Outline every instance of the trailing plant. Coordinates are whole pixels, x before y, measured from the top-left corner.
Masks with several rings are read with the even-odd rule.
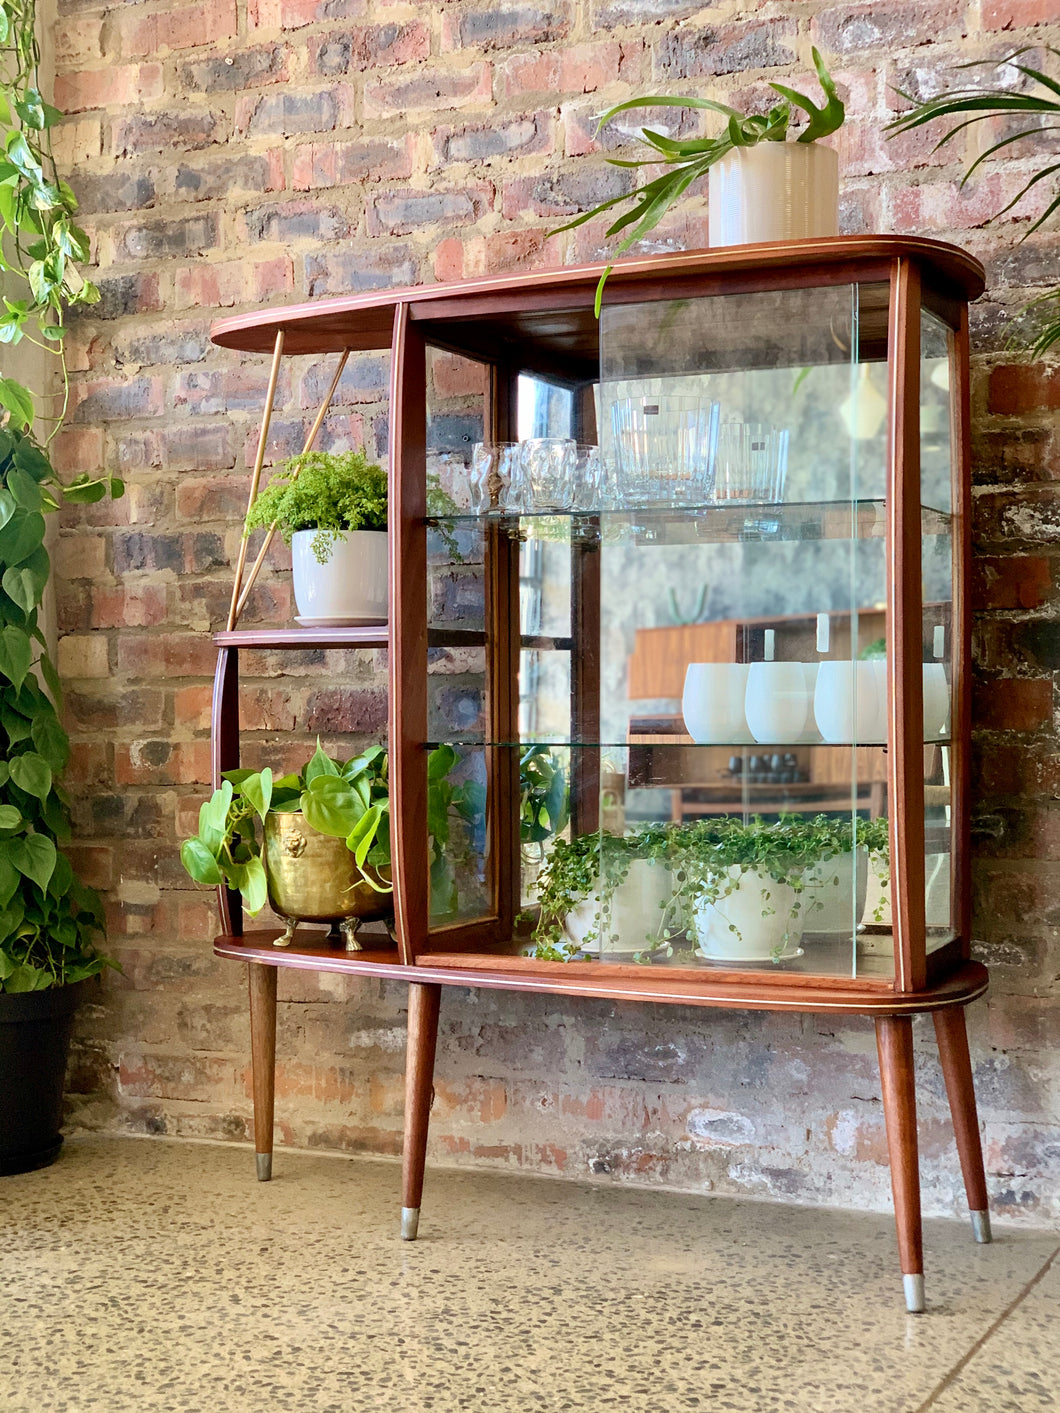
[[[598,832],[555,841],[538,878],[538,914],[532,934],[535,958],[568,962],[583,953],[585,946],[603,940],[636,948],[633,960],[645,962],[673,954],[675,944],[684,938],[697,903],[720,903],[738,889],[742,876],[753,873],[764,882],[763,917],[772,913],[769,881],[793,889],[792,920],[801,912],[806,870],[864,847],[877,862],[877,873],[882,877],[888,861],[888,821],[836,819],[821,814],[808,820],[798,815],[782,815],[774,822],[723,816],[682,824],[651,824],[622,837]],[[661,896],[658,923],[645,938],[620,938],[611,926],[615,896],[636,859],[669,871]],[[592,907],[591,923],[580,942],[566,931],[568,915],[588,901]]]
[[[348,531],[387,531],[387,473],[380,465],[369,462],[363,450],[339,453],[313,452],[287,459],[249,510],[244,527],[244,538],[253,530],[277,522],[285,543],[290,544],[292,535],[300,530],[316,530],[311,546],[315,557],[322,565],[330,560],[336,542]]]
[[[1037,46],[1023,46],[1002,60],[976,60],[956,67],[961,70],[1008,65],[1035,84],[1033,92],[1017,93],[1001,87],[962,87],[920,103],[900,90],[896,91],[915,106],[888,125],[885,131],[892,137],[940,119],[961,118],[936,142],[936,152],[975,124],[1000,117],[1016,121],[1017,131],[1011,131],[1008,123],[1005,134],[973,159],[961,179],[962,188],[985,161],[1002,149],[1060,128],[1060,82],[1046,74],[1015,60]],[[1060,208],[1060,163],[1047,141],[1039,167],[997,215],[1005,215],[1038,183],[1052,180],[1056,188],[1042,214],[1031,223],[1021,241],[1038,229]],[[1029,346],[1032,356],[1039,357],[1060,341],[1060,286],[1034,299],[1025,309],[1042,307],[1046,322]],[[1047,53],[1060,60],[1060,50],[1044,45]]]
[[[56,357],[63,384],[62,404],[47,441],[51,440],[65,416],[69,386],[63,349],[66,307],[98,302],[99,290],[78,268],[89,259],[89,238],[76,224],[77,201],[69,185],[60,177],[52,154],[51,131],[63,115],[43,99],[40,86],[35,0],[4,0],[0,8],[0,123],[3,129],[3,151],[0,155],[0,271],[3,275],[4,295],[0,312],[0,344],[13,346],[25,339]],[[12,377],[0,376],[0,405],[8,412],[9,426],[16,430],[31,429],[35,415],[34,394]]]
[[[56,509],[63,492],[46,455],[27,433],[10,424],[0,428],[0,719],[4,747],[0,767],[0,991],[23,992],[77,982],[101,971],[109,961],[97,948],[104,935],[104,913],[98,894],[78,882],[61,844],[71,836],[68,799],[59,781],[69,756],[69,742],[53,703],[61,701],[60,685],[37,617],[51,571],[45,544],[45,514]]]
[[[706,110],[721,114],[727,123],[718,137],[677,139],[643,127],[640,140],[652,149],[651,156],[637,160],[606,159],[612,166],[635,169],[662,163],[667,169],[659,176],[627,192],[603,202],[553,231],[551,235],[572,229],[625,202],[632,204],[606,231],[608,237],[628,231],[613,254],[620,255],[653,230],[687,189],[730,152],[766,141],[781,142],[791,138],[800,143],[810,143],[833,133],[844,123],[845,108],[818,50],[812,49],[813,62],[826,102],[820,107],[806,95],[774,81],[769,85],[782,99],[766,112],[745,115],[725,104],[709,99],[665,95],[636,97],[610,108],[599,120],[597,131],[623,111],[644,107],[674,107]],[[595,309],[599,316],[604,285],[614,265],[609,262],[597,286]],[[791,126],[797,108],[808,116],[808,122],[796,133]]]

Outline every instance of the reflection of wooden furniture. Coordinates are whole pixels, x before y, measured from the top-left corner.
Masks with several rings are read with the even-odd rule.
[[[586,391],[600,376],[599,327],[592,308],[601,266],[491,278],[469,284],[384,291],[223,319],[211,333],[222,346],[273,354],[273,383],[283,355],[391,349],[391,623],[386,636],[390,679],[389,739],[398,949],[348,954],[303,939],[278,953],[268,931],[244,935],[237,897],[226,899],[217,954],[250,963],[256,1140],[262,1177],[271,1171],[273,1069],[275,1058],[275,968],[282,966],[397,979],[410,983],[402,1235],[415,1237],[419,1217],[441,988],[466,986],[685,1005],[870,1016],[875,1020],[901,1260],[908,1309],[924,1308],[911,1016],[933,1012],[973,1223],[979,1239],[989,1239],[985,1188],[963,1011],[988,985],[985,969],[969,960],[968,791],[969,698],[967,593],[969,500],[967,302],[983,289],[982,267],[954,247],[901,237],[859,236],[634,259],[617,265],[605,290],[605,315],[694,304],[697,297],[721,296],[704,319],[699,343],[738,370],[777,366],[763,340],[789,338],[789,325],[757,331],[741,312],[743,295],[818,297],[843,285],[856,286],[859,320],[844,357],[889,360],[888,498],[870,507],[873,533],[886,537],[888,570],[887,650],[892,683],[887,762],[894,928],[894,976],[794,973],[779,965],[751,969],[554,963],[518,956],[513,927],[519,859],[517,737],[518,558],[513,539],[492,524],[485,530],[487,613],[490,910],[487,915],[444,927],[431,926],[428,895],[427,758],[426,350],[429,343],[488,364],[491,392],[488,432],[499,440],[511,435],[516,375],[536,369],[574,389],[578,406],[592,405]],[[919,420],[921,308],[949,331],[955,462],[953,519],[941,518],[952,537],[954,578],[953,877],[955,937],[929,954],[925,916],[921,543]],[[572,551],[572,737],[591,744],[599,728],[600,558],[607,543],[587,516]],[[276,630],[221,637],[214,720],[215,769],[238,764],[235,650],[279,642]],[[600,750],[590,744],[576,752],[574,827],[588,833],[599,819]],[[728,507],[705,511],[724,537],[737,519]],[[800,364],[799,326],[790,325],[792,367]],[[307,647],[320,637],[307,629],[294,642]],[[849,533],[840,517],[827,533]],[[685,354],[668,338],[666,353]]]

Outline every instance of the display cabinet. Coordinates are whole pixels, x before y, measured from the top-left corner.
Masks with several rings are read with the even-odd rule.
[[[862,1014],[875,1020],[907,1307],[923,1309],[911,1015],[933,1012],[976,1238],[990,1234],[963,1006],[986,990],[986,970],[969,959],[968,301],[984,288],[980,265],[954,246],[895,237],[861,236],[651,257],[616,265],[594,316],[598,266],[377,293],[222,319],[211,331],[216,344],[273,356],[270,403],[283,357],[390,349],[390,621],[387,629],[230,627],[218,636],[214,771],[238,764],[238,656],[256,647],[387,646],[396,945],[349,952],[309,932],[281,950],[270,932],[243,932],[238,895],[223,895],[219,954],[250,963],[258,1175],[271,1172],[276,968],[290,966],[404,977],[410,984],[403,1235],[417,1233],[441,986],[478,986],[703,1006]],[[467,362],[461,416],[439,413],[437,359]],[[430,825],[440,775],[460,805],[443,832]],[[267,406],[256,475],[268,443]],[[325,417],[333,382],[306,444]]]

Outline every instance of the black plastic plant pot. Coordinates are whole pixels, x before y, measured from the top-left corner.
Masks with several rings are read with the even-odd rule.
[[[27,993],[0,993],[0,1176],[21,1173],[48,1166],[58,1158],[62,1143],[61,1126],[64,1082],[75,1011],[83,993],[84,983]]]

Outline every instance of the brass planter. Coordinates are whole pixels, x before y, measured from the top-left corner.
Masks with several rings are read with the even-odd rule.
[[[266,816],[264,831],[264,858],[270,906],[287,923],[287,929],[274,945],[289,946],[299,922],[326,922],[339,925],[345,936],[347,950],[361,950],[355,933],[362,922],[387,917],[392,911],[392,894],[377,891],[364,881],[344,840],[322,834],[308,825],[302,812],[271,812]]]

